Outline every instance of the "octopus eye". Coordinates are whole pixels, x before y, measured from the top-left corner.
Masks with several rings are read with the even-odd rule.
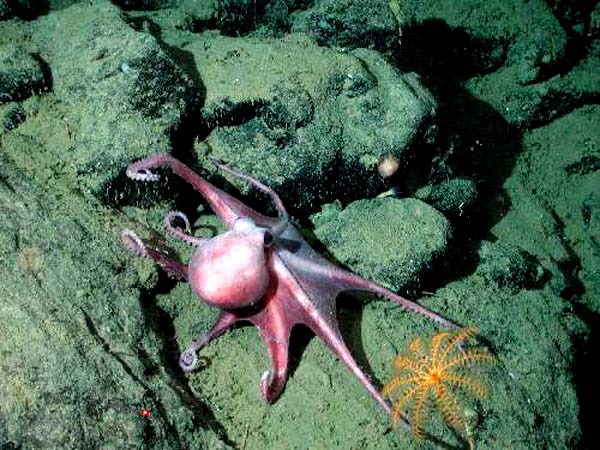
[[[263,239],[263,243],[265,247],[268,247],[272,245],[274,240],[272,233],[268,231],[265,231]]]

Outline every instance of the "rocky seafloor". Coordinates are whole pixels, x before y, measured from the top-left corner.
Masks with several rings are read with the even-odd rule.
[[[597,359],[600,283],[600,8],[596,1],[358,0],[43,0],[0,0],[0,449],[390,449],[435,448],[592,449],[593,417],[598,395],[592,364]],[[202,351],[204,367],[187,375],[178,367],[179,352],[212,325],[219,312],[194,298],[188,284],[172,280],[148,260],[137,258],[123,247],[119,235],[125,227],[189,260],[191,250],[168,237],[162,228],[164,215],[173,208],[187,213],[197,234],[207,237],[223,230],[197,192],[165,171],[159,183],[136,183],[124,176],[128,163],[156,152],[168,152],[260,211],[269,212],[267,200],[234,177],[217,173],[208,161],[217,157],[277,190],[307,240],[334,262],[480,332],[478,343],[496,355],[497,363],[483,371],[491,392],[485,400],[465,399],[468,429],[452,431],[432,406],[425,440],[399,429],[325,345],[304,328],[292,334],[290,379],[277,403],[262,403],[258,387],[269,357],[254,327],[237,328]],[[379,388],[391,378],[394,358],[414,336],[430,336],[436,326],[381,299],[343,294],[337,304],[344,339],[361,366]]]

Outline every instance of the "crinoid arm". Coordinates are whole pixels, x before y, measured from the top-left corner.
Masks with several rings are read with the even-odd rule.
[[[465,418],[460,404],[454,393],[443,384],[440,384],[433,390],[436,403],[441,412],[443,417],[447,424],[457,430],[463,429],[465,425]]]

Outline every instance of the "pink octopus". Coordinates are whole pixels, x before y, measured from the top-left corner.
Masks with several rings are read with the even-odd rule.
[[[288,348],[291,329],[298,323],[309,327],[340,359],[388,414],[392,408],[359,367],[343,341],[337,321],[335,301],[340,292],[348,290],[370,291],[447,327],[456,328],[455,324],[435,313],[376,284],[335,266],[312,249],[292,224],[279,196],[271,189],[251,177],[213,161],[218,168],[242,179],[270,196],[278,212],[279,218],[269,217],[259,213],[202,178],[181,162],[166,154],[158,154],[131,164],[126,171],[128,178],[144,181],[157,181],[159,176],[149,170],[159,166],[167,166],[202,194],[214,212],[227,227],[228,231],[210,239],[197,238],[190,234],[190,223],[182,212],[171,212],[165,217],[166,230],[176,237],[196,247],[190,263],[186,265],[144,242],[131,230],[122,231],[122,239],[126,246],[138,255],[150,257],[172,276],[189,281],[194,294],[207,303],[221,310],[219,318],[208,332],[195,341],[181,354],[179,364],[184,371],[192,371],[198,364],[198,352],[213,340],[232,328],[237,322],[248,321],[257,327],[267,348],[271,367],[262,376],[260,388],[263,399],[272,404],[281,393],[288,378]],[[185,231],[172,224],[175,217],[185,222]],[[403,416],[404,426],[409,427],[408,419]]]

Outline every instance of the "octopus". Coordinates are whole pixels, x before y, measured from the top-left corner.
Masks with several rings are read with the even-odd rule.
[[[198,191],[228,230],[211,238],[200,238],[192,234],[189,219],[182,213],[174,210],[165,216],[165,229],[173,236],[195,247],[190,263],[186,265],[163,250],[147,244],[130,229],[122,230],[121,238],[126,247],[139,256],[151,258],[170,275],[189,282],[193,293],[202,301],[220,310],[220,314],[211,329],[190,344],[179,357],[179,365],[186,373],[197,368],[200,360],[198,354],[206,346],[241,322],[249,322],[258,329],[269,356],[270,368],[264,372],[260,381],[260,392],[265,402],[272,403],[280,396],[288,379],[290,334],[293,327],[303,325],[311,329],[362,384],[375,401],[390,415],[391,406],[355,361],[341,335],[336,312],[336,299],[343,291],[366,291],[389,300],[405,309],[424,316],[442,326],[454,329],[458,328],[454,323],[438,314],[379,285],[335,265],[311,248],[292,222],[278,194],[255,178],[231,168],[219,161],[211,161],[219,170],[239,178],[270,197],[277,212],[277,218],[263,215],[209,182],[178,160],[168,154],[157,154],[131,164],[125,172],[133,180],[150,182],[159,180],[159,175],[152,170],[165,165]],[[401,420],[405,427],[411,428],[407,417],[402,415]]]

